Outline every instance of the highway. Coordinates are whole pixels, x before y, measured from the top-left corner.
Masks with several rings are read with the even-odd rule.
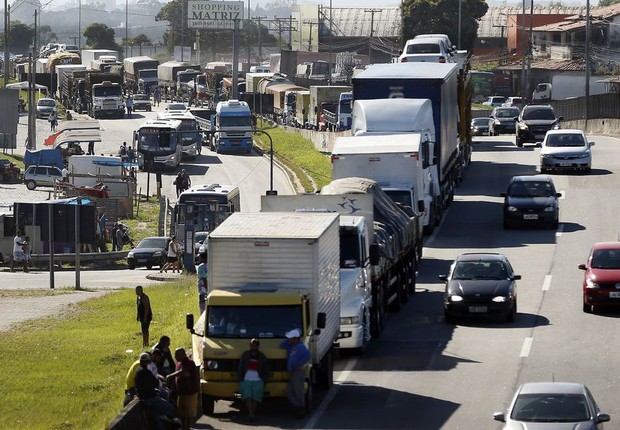
[[[592,242],[618,239],[619,203],[616,197],[620,179],[614,172],[618,170],[618,139],[593,136],[593,169],[591,175],[553,174],[556,186],[563,195],[560,201],[560,225],[558,230],[534,229],[503,230],[502,225],[502,194],[511,176],[536,174],[538,150],[531,146],[516,148],[513,136],[477,138],[471,164],[439,229],[427,241],[418,279],[416,296],[396,314],[390,314],[381,338],[375,339],[361,357],[343,356],[336,363],[335,386],[328,392],[315,392],[315,412],[304,420],[295,420],[289,412],[286,401],[267,402],[258,411],[258,427],[265,428],[470,430],[501,429],[501,423],[493,421],[491,413],[505,409],[519,384],[528,381],[577,381],[588,385],[602,410],[613,417],[607,428],[620,428],[620,407],[615,400],[618,382],[615,371],[618,319],[619,313],[587,314],[582,313],[581,284],[584,275],[576,266],[586,260]],[[447,273],[451,262],[460,252],[501,252],[508,256],[516,272],[524,277],[518,283],[518,317],[514,324],[482,320],[459,321],[455,326],[444,323],[442,301],[443,286],[437,275]],[[217,402],[214,417],[201,417],[195,428],[229,429],[246,427],[237,403]]]

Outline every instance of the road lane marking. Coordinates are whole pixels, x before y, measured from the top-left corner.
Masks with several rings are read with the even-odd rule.
[[[334,381],[335,382],[330,389],[328,393],[305,426],[304,429],[314,429],[318,421],[326,410],[329,405],[336,395],[341,385],[348,380],[352,370],[356,366],[357,358],[354,359],[349,361],[345,367],[345,368]]]
[[[552,278],[552,275],[545,275],[545,278],[543,283],[542,288],[543,291],[547,291],[549,290]]]
[[[559,223],[558,228],[556,231],[556,237],[558,237],[562,236],[563,232],[564,223]]]
[[[525,338],[522,347],[520,354],[520,357],[523,358],[528,357],[530,352],[531,347],[533,340],[532,336],[527,338]]]

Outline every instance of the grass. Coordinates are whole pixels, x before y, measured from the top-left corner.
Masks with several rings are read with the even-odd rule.
[[[136,245],[142,238],[153,236],[158,236],[159,202],[154,198],[150,198],[148,202],[141,199],[139,202],[134,203],[134,218],[120,220],[129,227],[132,239]]]
[[[122,409],[124,380],[127,371],[142,351],[142,340],[139,324],[135,319],[135,294],[133,290],[120,290],[72,306],[64,315],[26,322],[7,332],[0,332],[0,362],[11,364],[3,376],[3,414],[0,414],[0,428],[8,430],[17,429],[76,429],[83,430],[104,428]],[[154,320],[151,325],[151,344],[156,343],[161,335],[169,335],[172,340],[172,348],[181,347],[191,350],[191,336],[184,326],[184,315],[189,312],[198,313],[197,301],[193,278],[189,277],[179,282],[145,288],[145,293],[150,297],[154,312]]]
[[[0,158],[4,159],[8,159],[18,167],[23,170],[25,166],[23,159],[24,157],[20,154],[11,154],[6,151],[9,151],[5,149],[4,152],[0,153]]]

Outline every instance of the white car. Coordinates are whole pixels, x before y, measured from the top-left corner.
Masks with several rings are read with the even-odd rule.
[[[486,106],[499,107],[500,107],[506,102],[506,98],[503,96],[489,96],[482,104]]]
[[[551,130],[547,132],[543,141],[540,145],[540,172],[544,173],[551,170],[571,170],[582,171],[586,173],[590,173],[592,160],[591,148],[595,142],[588,142],[584,132],[577,129],[560,129],[558,130]]]
[[[176,112],[186,112],[190,109],[183,103],[170,103],[165,109],[166,112],[171,112],[169,113]]]
[[[452,47],[447,45],[443,37],[424,37],[422,38],[416,38],[408,40],[406,43],[402,53],[399,57],[399,62],[425,62],[448,63],[452,63],[457,62],[452,51]]]
[[[24,183],[29,190],[33,190],[38,186],[46,186],[53,187],[56,181],[61,181],[62,177],[62,172],[57,166],[42,166],[30,165],[26,170],[24,174]]]

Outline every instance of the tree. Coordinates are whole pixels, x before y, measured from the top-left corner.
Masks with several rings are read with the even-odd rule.
[[[140,34],[133,38],[130,42],[131,45],[136,46],[144,45],[145,46],[151,46],[152,44],[151,40],[145,35],[144,34]]]
[[[120,51],[120,47],[115,43],[115,33],[113,29],[104,24],[96,23],[91,24],[84,30],[83,35],[86,39],[86,44],[93,49],[107,49]]]
[[[30,26],[24,24],[18,21],[11,22],[9,40],[9,50],[13,53],[20,53],[25,54],[29,52],[34,39],[34,29]]]
[[[600,7],[604,7],[609,6],[615,4],[617,4],[619,0],[599,0],[598,6]]]
[[[50,42],[56,41],[57,37],[56,33],[52,31],[50,25],[42,25],[38,27],[38,39],[37,44],[40,46],[44,45]]]
[[[477,20],[484,16],[488,9],[488,5],[482,0],[403,0],[403,26],[402,33],[405,40],[410,39],[419,34],[434,33],[447,33],[454,45],[458,42],[459,1],[461,4],[461,44],[460,49],[472,50],[477,36],[478,24]]]

